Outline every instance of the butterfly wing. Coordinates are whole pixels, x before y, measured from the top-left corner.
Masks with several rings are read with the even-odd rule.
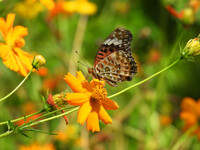
[[[104,79],[109,85],[113,86],[117,86],[117,82],[130,81],[131,81],[133,77],[137,72],[137,68],[136,63],[133,57],[125,52],[121,50],[119,51],[117,51],[111,54],[105,58],[97,64],[94,70],[95,70],[99,77]]]
[[[103,59],[114,52],[121,50],[126,52],[127,53],[131,55],[131,44],[133,36],[132,36],[131,32],[127,30],[124,28],[120,27],[120,28],[115,29],[105,40],[97,52],[94,63],[94,67]]]
[[[132,35],[129,31],[124,28],[118,28],[112,32],[106,39],[100,47],[95,58],[93,74],[93,76],[99,79],[104,79],[109,85],[113,86],[117,86],[117,82],[130,81],[137,71],[137,67],[134,59],[131,54],[131,47]]]

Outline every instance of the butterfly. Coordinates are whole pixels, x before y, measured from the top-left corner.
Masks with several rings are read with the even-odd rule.
[[[120,27],[120,28],[115,29],[105,40],[98,50],[94,61],[94,65],[93,68],[88,68],[88,73],[92,75],[95,78],[101,80],[105,80],[110,86],[114,86],[114,87],[118,86],[117,82],[130,81],[131,81],[133,77],[137,72],[137,68],[136,63],[133,57],[132,58],[131,45],[132,39],[133,37],[130,31],[125,29],[125,28]]]

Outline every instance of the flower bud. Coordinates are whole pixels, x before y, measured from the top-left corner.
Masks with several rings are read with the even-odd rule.
[[[58,93],[60,94],[55,94],[53,97],[53,98],[55,105],[57,105],[59,107],[63,107],[69,104],[68,103],[65,99],[64,101],[64,98],[63,93]]]
[[[183,10],[183,19],[182,17],[183,22],[187,25],[190,25],[194,23],[195,21],[195,14],[192,8],[190,7],[186,8]]]
[[[188,41],[185,47],[182,52],[182,56],[185,58],[187,58],[189,56],[195,56],[200,55],[200,34],[197,38],[191,39]]]
[[[41,55],[36,55],[33,60],[32,64],[33,68],[36,68],[34,69],[39,70],[37,69],[46,63],[46,62],[45,58]]]

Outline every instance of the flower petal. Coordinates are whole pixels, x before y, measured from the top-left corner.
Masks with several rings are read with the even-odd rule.
[[[196,123],[197,123],[197,119],[195,115],[189,112],[186,112],[184,111],[180,113],[180,118],[187,124],[192,126],[193,125]]]
[[[26,76],[29,71],[31,70],[32,66],[32,64],[33,56],[19,48],[15,48],[14,50],[18,57],[18,61],[21,63],[22,67],[22,69],[24,69],[26,73],[25,74],[21,74],[25,76]]]
[[[66,75],[65,75],[64,79],[67,84],[69,85],[73,92],[79,93],[86,92],[88,91],[82,87],[81,82],[80,80],[79,80],[71,74],[69,73]]]
[[[3,62],[6,66],[7,67],[12,70],[16,72],[20,71],[19,70],[19,65],[15,56],[16,55],[14,55],[12,50],[11,50],[7,53],[6,57],[3,57]]]
[[[181,107],[183,110],[188,110],[190,111],[193,110],[196,105],[196,104],[195,100],[189,97],[186,97],[182,100]]]
[[[100,131],[99,122],[98,118],[98,114],[94,111],[92,111],[89,115],[87,119],[87,129],[88,131],[92,130],[92,132],[96,131]]]
[[[91,15],[95,14],[97,10],[97,6],[93,3],[86,1],[81,1],[78,6],[77,11],[79,13],[83,15]]]
[[[78,113],[78,115],[77,122],[81,124],[82,125],[83,125],[85,121],[88,117],[91,112],[92,108],[90,105],[89,101],[85,103],[81,106],[80,107]]]
[[[11,50],[9,46],[1,43],[0,46],[0,58],[1,56],[3,60],[4,59],[9,55],[9,53]]]
[[[0,18],[0,35],[1,33],[4,39],[6,35],[6,23],[4,19],[5,18]]]
[[[83,93],[67,93],[65,97],[66,98],[68,103],[71,105],[75,106],[82,105],[86,102],[89,101],[91,94],[90,92],[87,92]]]
[[[48,10],[52,10],[55,6],[55,2],[52,0],[40,0],[40,4],[41,2]]]
[[[106,99],[102,101],[102,103],[103,107],[107,110],[115,110],[119,108],[118,104],[110,99],[106,98],[104,98]]]
[[[9,15],[8,13],[6,20],[6,24],[7,30],[8,30],[12,29],[15,17],[15,14],[14,13],[10,13]]]
[[[88,81],[86,79],[85,81],[81,81],[83,82],[81,83],[83,88],[85,88],[87,91],[92,92],[93,91]]]
[[[198,114],[199,118],[200,116],[200,99],[198,99],[196,103],[196,106],[197,110],[196,110]]]
[[[110,124],[112,123],[112,120],[108,114],[105,110],[103,106],[100,106],[99,115],[100,120],[105,124],[111,123]]]
[[[27,35],[28,35],[28,29],[22,26],[16,26],[12,29],[14,30],[9,34],[7,35],[6,42],[7,44],[14,45],[16,40],[18,40],[18,39],[23,37]]]
[[[103,80],[99,81],[98,79],[94,79],[90,82],[90,86],[93,88],[94,88],[98,85],[100,85],[104,87],[105,85],[105,81]]]
[[[86,80],[84,76],[81,71],[77,71],[76,74],[77,79],[81,81],[81,82]]]

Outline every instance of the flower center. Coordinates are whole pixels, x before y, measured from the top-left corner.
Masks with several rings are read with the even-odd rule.
[[[90,103],[93,104],[97,104],[101,105],[102,102],[101,101],[105,99],[107,95],[106,89],[102,88],[104,87],[100,85],[97,85],[93,91],[90,99]]]
[[[17,39],[16,39],[14,43],[14,47],[19,47],[20,48],[24,46],[25,42],[23,38],[19,38]]]

